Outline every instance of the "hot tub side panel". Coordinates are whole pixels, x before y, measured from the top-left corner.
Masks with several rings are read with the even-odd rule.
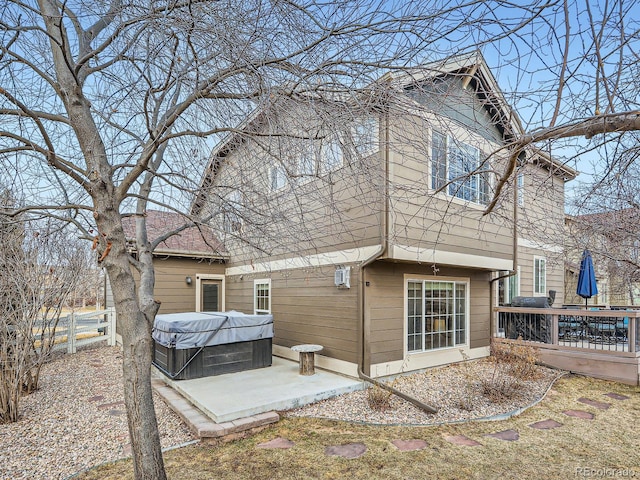
[[[272,362],[272,338],[264,338],[251,341],[217,345],[204,347],[198,354],[199,348],[177,349],[164,346],[154,341],[154,354],[153,363],[170,378],[178,380],[185,380],[261,368],[270,366]],[[191,362],[188,361],[195,355]],[[183,369],[187,362],[190,363]]]

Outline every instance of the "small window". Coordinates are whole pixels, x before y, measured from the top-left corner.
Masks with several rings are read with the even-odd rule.
[[[534,295],[546,295],[546,259],[543,257],[534,257]]]
[[[378,143],[379,135],[379,126],[378,119],[374,117],[368,117],[357,121],[354,125],[352,131],[355,152],[362,156],[368,156],[378,151],[379,147]]]
[[[341,144],[337,138],[332,138],[323,145],[321,157],[322,157],[322,173],[329,173],[342,167],[343,165],[343,153]]]
[[[260,280],[254,280],[254,314],[271,314],[271,279],[262,279]]]
[[[525,184],[525,178],[523,173],[519,173],[517,176],[517,202],[518,206],[522,207],[524,206]]]
[[[283,189],[287,183],[287,178],[286,173],[284,169],[281,165],[273,165],[269,170],[270,191],[274,192]]]
[[[499,280],[499,305],[512,304],[513,298],[520,295],[520,267],[518,266],[516,274],[506,278]]]
[[[223,208],[223,228],[226,233],[235,233],[241,231],[243,223],[241,212],[242,208],[241,195],[237,189],[228,194],[225,200]]]
[[[301,182],[307,181],[311,177],[316,175],[316,150],[315,146],[312,142],[308,142],[303,146],[298,163],[297,174]]]

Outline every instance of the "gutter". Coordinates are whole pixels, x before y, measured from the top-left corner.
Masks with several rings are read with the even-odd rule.
[[[438,409],[424,403],[419,400],[404,393],[396,389],[389,385],[374,379],[363,372],[365,360],[365,350],[367,343],[365,323],[365,267],[371,264],[382,256],[387,252],[389,228],[388,222],[389,208],[389,113],[387,108],[385,119],[385,188],[384,186],[385,204],[382,219],[381,238],[380,247],[377,252],[372,255],[361,263],[359,272],[360,290],[360,301],[358,304],[360,321],[358,327],[359,341],[358,376],[361,379],[387,391],[411,403],[421,409],[429,413],[436,413]]]

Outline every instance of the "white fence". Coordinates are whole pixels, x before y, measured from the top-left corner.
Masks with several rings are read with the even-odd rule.
[[[67,353],[76,353],[78,347],[87,345],[106,340],[109,346],[116,346],[116,315],[114,307],[109,309],[79,314],[73,313],[61,318],[56,329],[56,336],[67,337],[66,345]],[[63,348],[66,343],[59,343],[56,348]]]

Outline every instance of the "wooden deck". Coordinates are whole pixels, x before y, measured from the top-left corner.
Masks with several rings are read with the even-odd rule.
[[[583,309],[549,309],[509,307],[496,307],[495,311],[496,315],[495,341],[510,342],[521,340],[536,346],[539,350],[540,361],[550,366],[595,377],[607,379],[633,385],[640,385],[640,311],[630,310],[611,310],[603,309],[595,311]]]

